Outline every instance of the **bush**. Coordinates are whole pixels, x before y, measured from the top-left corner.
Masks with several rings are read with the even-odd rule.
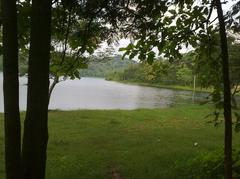
[[[180,178],[192,178],[197,179],[195,178],[212,179],[222,179],[224,176],[224,159],[223,152],[216,151],[216,152],[205,154],[207,155],[201,155],[193,159],[189,160],[185,163],[181,162],[177,162],[175,168],[177,172],[176,172]],[[240,150],[234,150],[233,153],[233,178],[238,179],[240,178]]]

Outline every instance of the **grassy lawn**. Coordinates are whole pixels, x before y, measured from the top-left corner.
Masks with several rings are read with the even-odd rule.
[[[211,110],[208,106],[181,106],[181,107],[162,109],[142,109],[129,111],[123,110],[85,110],[64,112],[62,111],[51,111],[49,114],[49,130],[50,136],[48,148],[47,175],[47,179],[103,179],[111,178],[112,173],[119,173],[124,179],[158,179],[177,178],[177,174],[174,170],[175,163],[180,162],[184,163],[189,159],[203,153],[214,151],[223,147],[223,127],[214,128],[212,124],[207,123],[208,120],[204,118]],[[4,178],[3,153],[3,115],[0,113],[0,178]],[[234,145],[240,147],[240,134],[235,134]],[[196,141],[199,146],[193,146]]]

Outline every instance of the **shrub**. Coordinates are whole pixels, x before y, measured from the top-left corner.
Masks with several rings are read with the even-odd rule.
[[[176,162],[175,168],[177,172],[176,172],[180,178],[192,178],[197,179],[195,178],[212,179],[222,179],[224,176],[224,159],[223,152],[215,151],[217,152],[210,153],[203,155],[198,156],[193,159],[188,160],[185,162],[179,162],[181,161]],[[234,179],[240,178],[240,150],[234,150],[233,153],[233,178],[236,178]]]

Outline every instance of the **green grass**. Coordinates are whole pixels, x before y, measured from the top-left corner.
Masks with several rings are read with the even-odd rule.
[[[223,148],[223,127],[214,128],[212,124],[207,123],[208,120],[204,118],[212,110],[207,106],[192,106],[183,106],[174,108],[160,109],[118,110],[85,110],[64,112],[62,111],[51,111],[49,114],[49,130],[50,136],[48,148],[47,175],[47,179],[103,179],[111,178],[111,174],[112,170],[117,170],[124,179],[158,179],[177,178],[178,174],[174,171],[175,163],[183,163],[192,158],[203,153],[217,150]],[[0,113],[0,146],[0,178],[4,178],[3,153],[3,115]],[[240,146],[240,134],[235,134],[234,146]],[[194,142],[198,142],[198,147],[194,146]]]

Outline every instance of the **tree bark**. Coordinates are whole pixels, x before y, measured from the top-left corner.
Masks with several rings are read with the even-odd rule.
[[[228,46],[226,34],[225,24],[224,19],[221,2],[220,0],[216,0],[217,11],[218,15],[220,32],[221,44],[222,64],[223,68],[222,69],[223,74],[224,94],[224,112],[225,126],[224,153],[225,176],[225,179],[231,179],[232,177],[232,123],[231,102],[231,90],[230,86],[229,67],[229,63]]]
[[[9,179],[17,179],[21,178],[21,169],[20,165],[21,161],[21,129],[19,109],[19,92],[18,69],[18,50],[17,27],[17,19],[16,4],[16,0],[2,0],[1,3],[2,8],[3,36],[3,79],[4,101],[4,106],[5,128],[5,156],[6,178]]]
[[[24,124],[24,133],[22,153],[23,157],[23,169],[24,179],[44,179],[45,177],[46,160],[47,156],[46,152],[47,148],[48,136],[48,100],[49,78],[49,69],[50,49],[51,27],[51,0],[33,0],[32,3],[31,30],[30,40],[29,63],[28,80],[27,109],[26,116]]]

